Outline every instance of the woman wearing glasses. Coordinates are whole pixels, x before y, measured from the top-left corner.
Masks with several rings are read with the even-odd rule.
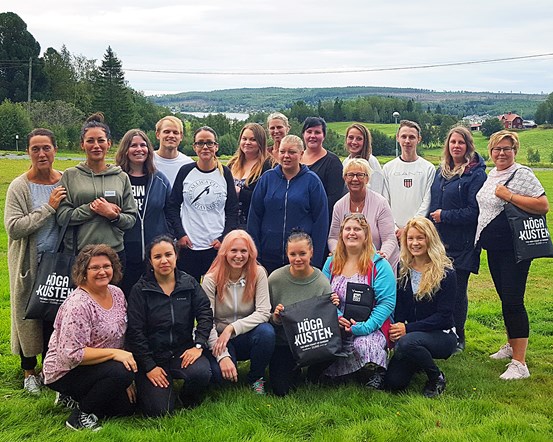
[[[334,208],[328,241],[329,250],[334,253],[339,239],[340,227],[345,216],[351,213],[360,213],[364,215],[370,227],[372,235],[372,240],[378,254],[389,262],[395,273],[399,260],[399,249],[394,230],[394,222],[391,210],[388,203],[384,197],[368,188],[368,184],[372,178],[371,169],[366,159],[354,158],[345,163],[343,176],[349,192],[337,202]]]
[[[475,241],[487,250],[488,264],[496,290],[501,300],[503,316],[507,334],[508,342],[490,357],[494,359],[511,359],[506,371],[499,377],[504,380],[524,379],[530,376],[525,359],[529,333],[529,324],[528,317],[524,304],[524,294],[531,261],[516,262],[512,239],[512,233],[504,210],[505,204],[509,202],[527,212],[535,214],[546,214],[549,210],[549,204],[543,187],[530,168],[517,164],[515,160],[519,147],[519,139],[516,133],[504,130],[491,135],[488,145],[488,150],[495,167],[490,172],[486,181],[476,196],[479,208],[478,222]],[[510,182],[505,187],[505,182],[511,178]]]
[[[211,265],[225,235],[237,226],[238,201],[233,178],[229,169],[220,163],[216,155],[218,149],[217,134],[211,127],[203,126],[194,132],[194,149],[198,157],[196,162],[183,166],[178,173],[173,186],[168,208],[168,218],[178,241],[180,252],[178,263],[179,269],[189,273],[199,282]]]
[[[127,324],[127,305],[123,292],[111,283],[117,283],[121,278],[121,265],[117,254],[106,244],[86,245],[78,256],[72,270],[72,277],[77,286],[58,310],[43,371],[45,384],[58,393],[55,404],[73,409],[65,424],[73,430],[88,429],[94,431],[101,429],[97,418],[128,415],[135,411],[136,393],[133,382],[137,367],[133,354],[123,349]]]
[[[40,395],[40,383],[36,370],[37,360],[36,356],[41,352],[45,355],[49,337],[51,333],[52,323],[38,320],[24,320],[26,307],[30,297],[32,286],[37,274],[38,264],[43,253],[53,251],[58,237],[58,227],[55,220],[56,210],[66,194],[65,188],[59,185],[62,174],[53,168],[57,147],[54,135],[50,130],[38,128],[27,135],[27,152],[31,161],[31,168],[13,181],[7,190],[4,217],[5,226],[8,236],[8,262],[10,282],[11,322],[11,351],[21,358],[21,367],[24,372],[24,388],[29,394]]]

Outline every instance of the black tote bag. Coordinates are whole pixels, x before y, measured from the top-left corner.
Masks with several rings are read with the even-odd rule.
[[[546,216],[531,214],[508,202],[504,207],[505,213],[512,231],[515,256],[517,263],[527,260],[546,257],[553,257],[553,244],[551,240],[549,230],[546,221]],[[515,171],[504,184],[506,186],[512,179],[517,171]]]
[[[68,219],[61,230],[54,252],[47,252],[43,253],[37,272],[37,277],[33,285],[30,298],[26,308],[25,319],[40,319],[51,322],[55,320],[58,309],[75,287],[71,275],[73,264],[75,260],[76,250],[76,228],[73,228],[74,241],[73,242],[74,246],[71,252],[62,251],[64,238],[67,231],[69,221]]]
[[[342,349],[342,339],[338,322],[337,309],[330,301],[330,294],[315,297],[286,306],[280,315],[290,349],[299,367],[304,367],[318,363],[332,360],[337,357],[346,357],[347,355]]]

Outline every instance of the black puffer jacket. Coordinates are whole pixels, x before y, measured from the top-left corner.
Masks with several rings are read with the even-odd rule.
[[[148,372],[157,366],[165,364],[173,357],[179,357],[187,349],[193,347],[196,343],[207,349],[208,338],[213,324],[213,316],[209,301],[204,291],[194,278],[187,274],[176,270],[176,287],[169,297],[164,293],[151,273],[143,276],[132,289],[128,302],[128,324],[126,336],[126,346],[133,354],[138,364],[140,370]],[[196,329],[193,334],[195,319],[197,323]]]

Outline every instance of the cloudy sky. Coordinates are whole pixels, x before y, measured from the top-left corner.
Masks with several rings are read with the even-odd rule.
[[[553,53],[553,10],[550,0],[520,1],[467,0],[463,1],[405,0],[333,0],[157,0],[74,1],[62,0],[2,0],[2,10],[15,12],[22,18],[44,51],[49,47],[59,48],[64,44],[73,53],[100,60],[109,44],[121,60],[131,86],[148,94],[268,86],[293,87],[368,86],[409,87],[444,90],[490,91],[548,93],[553,92],[553,55],[523,60],[422,69],[393,69],[416,66],[496,59]],[[373,70],[352,74],[352,70]],[[150,71],[177,71],[169,74]]]

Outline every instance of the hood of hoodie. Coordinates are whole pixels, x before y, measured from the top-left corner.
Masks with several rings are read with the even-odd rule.
[[[463,174],[471,174],[476,170],[480,168],[484,169],[485,170],[486,169],[486,165],[484,159],[476,152],[475,151],[475,156],[465,169]]]
[[[117,175],[122,171],[121,167],[114,165],[108,164],[106,169],[100,172],[96,173],[92,171],[86,162],[82,162],[75,166],[80,172],[86,175],[94,177],[101,176]]]

